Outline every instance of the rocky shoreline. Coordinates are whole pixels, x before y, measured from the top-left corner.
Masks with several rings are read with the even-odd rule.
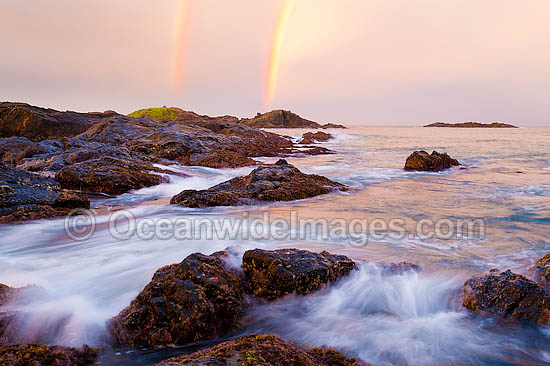
[[[117,195],[136,189],[154,186],[167,181],[165,167],[174,164],[220,168],[232,168],[258,165],[249,175],[237,177],[203,190],[184,190],[171,199],[172,204],[195,208],[254,205],[271,202],[300,200],[340,191],[348,191],[349,187],[322,176],[304,173],[282,158],[273,164],[260,164],[254,158],[333,153],[324,147],[297,146],[291,139],[258,128],[345,128],[337,125],[321,125],[304,119],[288,111],[275,111],[242,120],[229,116],[209,117],[175,108],[146,109],[126,116],[110,111],[99,113],[63,112],[16,103],[0,103],[0,224],[67,215],[71,210],[90,208],[89,193]],[[133,349],[168,347],[206,341],[220,344],[160,362],[158,366],[187,365],[294,365],[361,366],[368,364],[344,350],[298,344],[274,334],[246,334],[242,322],[244,316],[258,305],[277,302],[291,296],[307,296],[342,281],[362,265],[343,255],[289,248],[276,250],[255,249],[244,252],[238,267],[228,264],[229,249],[208,255],[194,252],[179,262],[159,268],[136,298],[107,323],[104,348],[126,347]],[[522,325],[550,325],[550,253],[536,262],[534,280],[510,271],[493,270],[475,275],[463,282],[459,304],[464,311]],[[22,317],[16,306],[25,301],[23,294],[29,291],[40,292],[39,287],[13,288],[0,284],[0,365],[88,365],[97,361],[100,350],[86,346],[81,349],[29,343],[18,335]],[[404,171],[440,172],[462,164],[446,153],[415,151],[406,159]],[[415,264],[403,262],[398,264],[383,264],[382,275],[398,275],[422,269]],[[329,141],[333,135],[319,131],[303,133],[299,146]]]
[[[344,256],[322,252],[318,253],[296,249],[263,250],[255,249],[244,252],[241,266],[237,269],[226,262],[228,251],[217,252],[210,255],[191,254],[180,263],[159,268],[151,281],[130,305],[109,321],[106,348],[123,346],[135,348],[181,345],[199,341],[220,339],[242,331],[240,319],[257,304],[275,301],[287,296],[306,296],[336,283],[357,269],[358,264]],[[326,346],[317,348],[298,344],[271,334],[254,334],[223,341],[216,345],[188,354],[184,354],[159,363],[164,366],[179,364],[190,365],[240,365],[254,354],[253,365],[368,365],[364,361]],[[550,302],[549,295],[541,284],[510,271],[500,272],[495,269],[487,273],[478,274],[466,280],[461,290],[463,308],[477,314],[519,324],[536,324],[549,325]],[[20,360],[22,349],[28,359],[40,361],[43,356],[65,361],[59,365],[84,365],[93,363],[98,355],[98,350],[85,346],[80,350],[64,347],[14,344],[5,338],[0,348],[0,357],[8,361],[7,365],[19,365],[14,360]],[[387,276],[422,270],[418,266],[408,263],[382,265]],[[13,289],[0,284],[0,306],[18,302],[19,293],[26,289]],[[18,329],[18,313],[2,311],[0,315],[0,330],[5,334],[7,329]],[[537,262],[537,274],[546,274],[550,266],[545,262],[549,254]],[[288,363],[289,357],[298,357],[294,362]]]

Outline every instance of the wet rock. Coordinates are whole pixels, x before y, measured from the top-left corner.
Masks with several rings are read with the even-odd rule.
[[[243,295],[242,283],[238,277],[225,268],[218,255],[207,256],[199,253],[188,256],[180,263],[167,266],[158,270],[151,281],[130,305],[110,321],[110,331],[117,343],[134,347],[156,345],[180,344],[219,337],[233,328],[242,314],[246,305]]]
[[[134,189],[138,189],[153,186],[168,181],[168,179],[152,172],[158,170],[151,163],[134,160],[129,160],[112,157],[106,157],[99,159],[87,160],[83,162],[74,164],[67,166],[56,173],[55,178],[63,189],[98,192],[115,195],[124,193]]]
[[[332,138],[332,135],[324,132],[319,131],[319,132],[314,133],[310,132],[304,133],[302,136],[302,140],[298,143],[303,144],[312,144],[316,142],[325,142]]]
[[[0,364],[3,366],[21,366],[25,365],[32,366],[78,366],[91,365],[96,363],[98,356],[98,350],[85,345],[80,349],[65,347],[33,344],[27,345],[0,345]]]
[[[536,265],[536,270],[537,282],[540,283],[548,292],[550,289],[550,254],[547,254],[541,258],[537,260]]]
[[[382,273],[386,275],[404,274],[404,273],[413,271],[414,272],[418,272],[422,271],[422,267],[418,265],[412,263],[406,262],[401,262],[397,263],[382,263]]]
[[[431,155],[424,151],[415,151],[407,158],[404,169],[409,171],[413,170],[418,171],[427,171],[436,172],[451,168],[452,166],[456,166],[460,165],[456,159],[452,159],[447,153],[438,153],[437,151],[433,151]]]
[[[32,106],[24,103],[16,103],[4,102],[0,104],[0,137],[22,136],[34,141],[50,139],[54,139],[65,136],[74,136],[83,132],[100,119],[111,115],[111,113],[90,113],[64,112]]]
[[[507,318],[525,321],[538,322],[545,325],[548,321],[548,300],[542,286],[518,274],[513,273],[509,270],[504,272],[500,272],[495,269],[489,272],[474,276],[466,281],[463,287],[464,294],[463,301],[463,306],[477,313],[498,315]]]
[[[260,201],[288,201],[307,198],[329,193],[339,190],[347,190],[346,186],[332,181],[325,177],[305,174],[281,158],[275,164],[258,167],[246,176],[232,179],[205,190],[185,190],[172,198],[171,203],[191,207],[229,206],[248,205]]]
[[[318,253],[295,249],[283,249],[271,251],[257,249],[244,252],[242,267],[246,277],[249,281],[252,294],[269,300],[273,300],[295,292],[301,295],[306,295],[319,289],[331,282],[335,281],[351,272],[355,267],[355,263],[350,259],[341,255],[334,255],[325,251]]]
[[[55,181],[49,178],[43,178],[37,175],[17,169],[9,168],[0,163],[0,185],[2,193],[0,196],[0,223],[7,223],[27,220],[31,219],[48,218],[68,214],[72,208],[90,208],[90,202],[86,196],[75,193],[63,192]]]
[[[287,342],[280,338],[269,334],[255,334],[237,338],[197,352],[180,356],[157,364],[159,366],[193,365],[214,366],[238,366],[245,365],[268,366],[367,366],[366,362],[353,358],[349,358],[336,350],[329,347],[313,348]]]

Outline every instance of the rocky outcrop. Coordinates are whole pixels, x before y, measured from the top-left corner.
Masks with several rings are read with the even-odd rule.
[[[161,362],[157,366],[193,365],[210,366],[239,366],[243,365],[266,366],[369,366],[364,362],[354,358],[349,358],[336,350],[328,347],[312,348],[290,343],[278,337],[267,334],[255,334],[237,338],[197,352],[180,356]]]
[[[8,166],[29,171],[40,172],[56,178],[64,188],[117,194],[161,183],[166,180],[157,174],[161,170],[152,166],[153,162],[170,165],[175,161],[185,165],[204,166],[219,168],[233,168],[258,164],[253,158],[261,156],[286,156],[294,154],[307,154],[312,155],[333,153],[326,148],[296,148],[290,139],[240,123],[238,119],[230,116],[214,117],[205,116],[175,108],[159,108],[134,112],[135,117],[121,115],[114,112],[91,113],[62,112],[18,103],[2,103],[0,110],[0,136],[8,136],[0,139],[0,162]]]
[[[347,190],[346,186],[332,181],[325,177],[305,174],[281,158],[279,161],[272,165],[261,166],[252,171],[249,175],[232,179],[205,190],[185,190],[172,198],[171,203],[196,208],[216,206],[231,206],[248,205],[261,201],[288,201],[307,198],[340,190]]]
[[[463,306],[472,311],[483,314],[496,315],[500,316],[504,318],[526,321],[537,322],[543,324],[547,324],[549,319],[549,304],[547,296],[543,288],[539,285],[523,276],[511,272],[510,270],[503,272],[493,269],[489,273],[485,273],[474,276],[465,282],[463,288],[464,293],[463,302]]]
[[[168,179],[152,172],[156,170],[151,163],[139,161],[134,159],[130,160],[123,159],[107,156],[107,157],[85,161],[80,163],[69,165],[57,172],[55,178],[59,183],[62,188],[76,190],[94,192],[100,192],[115,195],[124,193],[131,190],[157,185],[164,182],[168,182]]]
[[[319,132],[314,133],[310,132],[304,133],[302,136],[302,140],[298,143],[303,144],[312,144],[316,142],[325,142],[332,138],[332,135],[324,132],[319,131]]]
[[[0,345],[0,365],[5,366],[21,366],[25,365],[32,366],[82,366],[96,364],[98,356],[98,350],[85,345],[80,349],[65,347],[33,344],[27,345]]]
[[[423,127],[439,127],[462,128],[517,128],[519,127],[509,124],[502,123],[496,122],[486,124],[478,122],[466,122],[454,123],[436,122]]]
[[[111,116],[114,112],[94,113],[61,112],[56,110],[37,107],[22,103],[1,102],[0,105],[0,137],[22,136],[34,141],[74,136],[83,132],[96,122],[103,118]]]
[[[241,119],[240,123],[244,124],[251,127],[260,128],[346,128],[344,126],[331,123],[323,125],[303,118],[293,112],[284,110],[274,110],[263,114],[259,113],[253,118],[249,119]]]
[[[66,215],[71,210],[77,208],[90,208],[90,203],[87,197],[80,194],[62,191],[57,183],[49,178],[43,178],[31,173],[26,172],[18,169],[8,168],[0,163],[0,223],[7,223],[21,221],[30,219],[49,218],[62,215]]]
[[[536,277],[537,282],[541,284],[546,290],[550,292],[550,254],[547,254],[541,258],[537,260],[536,265]]]
[[[355,267],[355,263],[350,259],[341,255],[334,255],[327,252],[315,253],[303,250],[293,249],[283,249],[271,251],[256,249],[245,252],[242,265],[244,273],[250,284],[250,290],[253,295],[269,300],[273,300],[295,292],[301,295],[306,295],[319,289],[331,282],[335,281],[351,272]]]
[[[209,256],[198,254],[191,254],[180,263],[167,266],[160,269],[155,273],[152,280],[129,306],[110,321],[110,331],[117,343],[133,347],[157,345],[180,344],[218,337],[232,329],[237,323],[246,305],[243,295],[243,285],[237,276],[225,268],[221,258],[223,252]]]
[[[424,151],[415,151],[407,158],[405,164],[404,169],[408,171],[425,171],[436,172],[451,168],[452,166],[456,166],[460,165],[458,161],[452,158],[446,153],[438,153],[437,151],[433,151],[431,155]]]

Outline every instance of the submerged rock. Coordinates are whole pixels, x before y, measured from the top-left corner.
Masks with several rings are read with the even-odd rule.
[[[307,198],[329,193],[339,190],[347,190],[346,186],[332,181],[325,177],[301,173],[296,167],[281,159],[274,164],[258,167],[246,176],[232,179],[205,190],[185,190],[172,198],[171,203],[191,207],[229,206],[248,205],[260,201],[288,201]]]
[[[452,166],[456,166],[460,165],[458,161],[452,158],[446,153],[438,153],[437,151],[433,151],[431,155],[424,151],[415,151],[407,158],[404,169],[410,171],[410,170],[421,171],[427,171],[436,172],[451,168]]]
[[[319,132],[314,133],[310,132],[304,133],[302,136],[302,140],[298,143],[303,144],[311,144],[317,142],[325,142],[332,138],[332,135],[324,132],[319,131]]]
[[[537,322],[543,324],[548,324],[549,308],[549,303],[544,290],[541,286],[523,276],[511,272],[510,270],[503,272],[494,269],[487,273],[479,274],[467,280],[463,287],[464,294],[463,301],[463,306],[470,310],[478,313],[499,315],[505,318],[513,318],[519,320]]]
[[[80,349],[65,347],[33,344],[27,345],[0,345],[0,365],[5,366],[81,366],[96,364],[98,356],[98,350],[85,345]]]
[[[349,358],[336,350],[329,347],[309,348],[299,345],[290,343],[278,337],[267,334],[255,334],[237,338],[191,354],[179,356],[157,364],[159,366],[193,365],[210,366],[239,366],[243,365],[266,366],[367,366],[366,362],[353,358]]]
[[[0,223],[7,223],[31,219],[48,218],[68,214],[72,209],[79,208],[90,208],[90,203],[87,197],[80,194],[62,191],[57,183],[51,179],[42,177],[22,170],[10,168],[0,164]]]
[[[325,251],[318,253],[295,249],[283,249],[272,251],[256,249],[244,252],[242,267],[246,277],[249,281],[251,294],[270,300],[276,299],[295,292],[301,295],[306,295],[319,289],[329,283],[337,280],[341,277],[349,274],[355,267],[355,263],[344,255],[334,255]]]
[[[233,328],[242,314],[245,307],[242,284],[239,278],[224,267],[223,262],[219,259],[220,253],[209,256],[197,253],[189,256],[180,263],[167,266],[157,270],[152,280],[129,306],[110,321],[110,331],[117,343],[133,347],[157,345],[180,344],[219,337]]]
[[[537,260],[536,265],[536,270],[537,282],[541,284],[547,291],[550,290],[550,254],[547,254],[541,258]]]

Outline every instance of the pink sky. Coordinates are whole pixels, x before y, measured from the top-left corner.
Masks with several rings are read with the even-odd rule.
[[[393,124],[418,125],[434,121],[499,121],[527,125],[550,125],[550,1],[546,0],[329,0],[293,0],[280,49],[276,82],[269,108],[290,109],[310,119],[351,124]],[[21,101],[52,108],[85,111],[113,109],[125,113],[143,107],[169,105],[212,115],[228,114],[248,117],[265,110],[264,91],[276,27],[285,0],[161,0],[55,0],[41,1],[0,0],[0,100]],[[178,83],[174,83],[175,67],[179,67]]]

